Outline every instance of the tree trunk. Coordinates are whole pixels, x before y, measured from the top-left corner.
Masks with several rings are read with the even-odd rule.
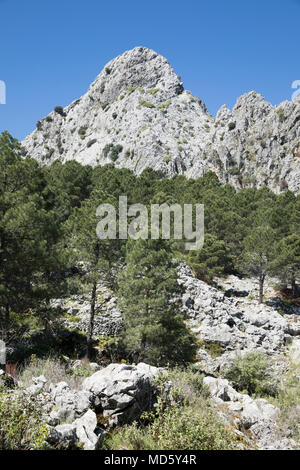
[[[93,284],[91,296],[90,315],[89,321],[89,325],[87,339],[87,355],[89,359],[91,359],[92,351],[92,342],[94,326],[95,309],[96,299],[97,280],[96,271],[96,267],[99,259],[100,253],[100,246],[99,242],[97,242],[94,248],[94,268],[95,270],[93,274],[95,276],[93,280]]]
[[[264,285],[265,275],[261,274],[259,278],[259,303],[261,303],[262,305],[263,301]]]
[[[95,310],[96,296],[96,289],[97,285],[96,281],[94,281],[92,290],[91,299],[91,305],[90,312],[89,325],[87,339],[87,355],[89,359],[91,359],[92,351],[92,341],[94,325]]]
[[[297,287],[295,278],[293,277],[291,282],[292,288],[292,297],[295,298],[296,298],[297,294]]]
[[[9,305],[6,305],[5,312],[5,321],[8,323],[10,319],[10,310]]]

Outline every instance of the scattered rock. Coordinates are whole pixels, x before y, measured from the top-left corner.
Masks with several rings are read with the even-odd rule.
[[[154,393],[153,380],[159,372],[158,368],[149,366],[146,364],[141,363],[136,366],[121,364],[112,364],[85,379],[83,383],[83,389],[90,393],[92,402],[94,407],[103,411],[104,417],[108,419],[110,425],[119,425],[129,423],[138,418],[141,414],[152,406],[154,398]]]

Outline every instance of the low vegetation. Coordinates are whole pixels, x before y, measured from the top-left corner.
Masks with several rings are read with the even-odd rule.
[[[0,450],[38,450],[47,449],[46,440],[48,433],[48,428],[42,417],[42,412],[39,406],[28,398],[19,394],[12,394],[0,391]]]
[[[250,352],[242,356],[238,355],[234,360],[232,365],[226,373],[225,377],[230,380],[238,391],[246,392],[251,395],[262,396],[276,396],[278,393],[278,387],[270,371],[270,363],[264,354],[256,352]]]
[[[156,383],[159,393],[156,407],[154,412],[144,413],[140,422],[117,429],[107,438],[104,445],[105,449],[116,450],[122,449],[131,450],[166,450],[170,449],[177,450],[227,450],[235,448],[237,440],[231,429],[224,424],[209,400],[208,393],[203,385],[203,378],[201,374],[190,371],[183,371],[175,369],[157,379]],[[166,393],[167,387],[172,383],[170,391]]]

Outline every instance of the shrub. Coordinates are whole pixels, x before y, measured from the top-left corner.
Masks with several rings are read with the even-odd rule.
[[[53,383],[57,383],[65,379],[66,373],[66,366],[58,359],[53,358],[41,359],[38,358],[34,355],[32,355],[29,361],[26,362],[24,367],[20,374],[19,378],[25,388],[31,385],[31,381],[32,377],[36,377],[42,375],[44,375],[48,381]]]
[[[85,361],[81,361],[81,365],[73,369],[68,370],[67,375],[76,378],[85,378],[91,376],[94,372],[94,371],[90,366],[88,361],[84,362]]]
[[[123,427],[105,442],[105,448],[115,450],[120,449],[137,450],[225,450],[233,448],[229,441],[233,439],[213,409],[208,407],[208,403],[204,401],[201,407],[196,409],[192,406],[181,408],[174,407],[167,410],[162,415],[155,419],[152,425],[145,427],[139,427],[136,422],[132,425]]]
[[[147,90],[147,93],[149,93],[153,96],[157,96],[155,95],[161,90],[158,88],[153,88],[155,89],[151,89]]]
[[[130,94],[134,92],[136,89],[136,87],[131,86],[126,89],[128,90]]]
[[[28,362],[25,365],[22,372],[20,374],[19,379],[24,387],[32,385],[31,381],[33,377],[37,377],[43,374],[47,380],[49,384],[51,383],[55,384],[59,382],[63,381],[67,382],[70,387],[75,389],[80,388],[82,380],[78,380],[78,377],[82,377],[85,376],[85,373],[80,373],[81,367],[78,373],[73,374],[72,370],[68,369],[68,364],[57,358],[52,358],[42,359],[38,358],[33,354]],[[83,368],[85,368],[85,364],[83,364]]]
[[[98,141],[96,140],[98,139],[94,139],[90,140],[87,144],[87,148],[89,148]]]
[[[55,151],[53,148],[49,148],[47,152],[44,156],[44,158],[48,160],[49,159],[51,158]]]
[[[199,342],[199,346],[209,353],[212,358],[216,358],[220,356],[224,353],[224,348],[220,345],[217,343],[208,343],[207,341],[201,340]]]
[[[236,164],[228,170],[229,174],[232,176],[236,176],[240,174],[240,171],[237,165]]]
[[[167,113],[167,111],[169,107],[171,104],[171,100],[166,101],[165,103],[161,103],[161,104],[157,106],[157,109],[161,110],[163,113]]]
[[[285,113],[283,108],[281,107],[277,110],[278,118],[279,116],[279,121],[282,122],[285,120]]]
[[[145,413],[142,419],[148,424],[134,423],[118,430],[105,441],[104,445],[106,449],[151,450],[219,450],[234,448],[232,443],[235,439],[231,430],[224,425],[214,408],[207,399],[207,393],[203,386],[203,378],[201,374],[188,371],[183,372],[177,369],[158,377],[155,382],[159,395],[155,412]],[[172,385],[171,391],[166,394],[166,387],[171,381]]]
[[[140,103],[143,106],[149,108],[153,108],[156,106],[152,103],[144,100],[141,100]]]
[[[111,144],[107,144],[104,148],[103,150],[103,154],[105,158],[109,155],[111,159],[114,163],[118,158],[119,154],[121,153],[123,149],[122,145],[119,144],[115,145]]]
[[[277,424],[281,435],[292,437],[298,445],[300,442],[300,429],[299,425],[300,419],[300,382],[299,378],[300,370],[300,363],[291,361],[289,369],[281,378],[281,382],[279,387],[278,394],[275,398],[271,398],[271,402],[276,406],[280,408],[280,413],[279,420]]]
[[[30,398],[17,394],[12,394],[0,393],[0,450],[20,450],[43,449],[50,448],[46,443],[48,435],[48,428],[42,417],[42,411],[36,402],[32,402]]]
[[[85,137],[86,131],[87,131],[87,127],[85,126],[83,126],[79,128],[78,133],[81,137]]]
[[[247,391],[250,395],[254,394],[260,396],[270,395],[271,396],[275,396],[278,392],[276,384],[269,371],[270,367],[267,359],[263,354],[256,352],[250,352],[242,356],[238,355],[235,359],[232,365],[227,371],[225,376],[228,380],[232,381],[236,389],[240,391]]]
[[[65,115],[63,108],[64,107],[59,106],[56,106],[54,109],[54,111],[58,114],[62,116],[66,116]]]

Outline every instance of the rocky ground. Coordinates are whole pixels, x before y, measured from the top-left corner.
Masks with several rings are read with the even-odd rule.
[[[234,276],[218,279],[215,288],[197,279],[185,263],[181,263],[178,269],[178,282],[183,286],[182,307],[187,323],[197,335],[199,346],[194,366],[198,372],[204,374],[204,383],[210,392],[212,400],[220,416],[241,440],[238,447],[253,449],[291,449],[298,446],[288,431],[282,431],[280,420],[281,411],[275,403],[262,398],[256,398],[237,391],[234,385],[224,378],[224,374],[238,354],[243,356],[250,351],[261,352],[271,360],[273,376],[281,382],[289,372],[292,364],[298,364],[293,379],[299,381],[300,345],[300,305],[291,305],[277,298],[272,279],[266,286],[266,304],[260,305],[257,300],[257,282],[253,279],[240,279]],[[88,450],[100,448],[106,432],[115,427],[131,423],[155,403],[155,393],[154,378],[165,371],[146,365],[112,364],[106,366],[90,362],[86,380],[80,380],[75,388],[64,381],[51,382],[46,376],[33,377],[29,385],[19,384],[12,393],[23,393],[31,399],[42,405],[44,415],[49,427],[48,442],[58,448],[73,448],[77,446]],[[117,298],[107,286],[100,284],[98,288],[95,328],[95,338],[118,334],[122,328],[122,315],[117,306]],[[64,311],[64,327],[87,331],[89,307],[88,298],[78,295],[68,299],[53,300],[53,305],[61,307]],[[84,363],[67,359],[68,368],[76,372]],[[168,387],[168,392],[172,387],[172,382]]]
[[[48,429],[47,443],[59,449],[68,449],[81,448],[85,450],[95,450],[100,449],[105,435],[116,427],[131,423],[140,417],[143,412],[152,409],[155,402],[155,390],[154,379],[160,374],[165,374],[164,370],[141,363],[137,365],[119,364],[111,364],[104,368],[94,363],[90,363],[90,376],[83,380],[79,389],[73,389],[64,381],[53,384],[48,382],[46,376],[33,377],[30,386],[25,388],[21,381],[11,393],[21,393],[38,406],[41,406]],[[229,382],[221,377],[214,377],[207,375],[204,379],[204,384],[208,389],[218,414],[238,439],[236,446],[242,449],[294,449],[297,444],[287,433],[282,433],[280,427],[280,409],[262,398],[252,398],[247,394],[237,392]],[[69,364],[75,370],[82,365],[77,361]],[[166,393],[169,394],[173,386],[172,382],[167,382]]]
[[[289,304],[277,297],[274,288],[275,280],[267,281],[265,294],[267,299],[265,304],[258,304],[258,285],[255,279],[241,279],[234,276],[217,280],[218,288],[211,286],[196,278],[186,263],[182,263],[178,270],[178,282],[184,287],[184,293],[182,297],[183,309],[187,322],[193,330],[206,343],[218,345],[223,353],[254,349],[263,353],[272,354],[283,352],[286,346],[292,343],[294,338],[300,335],[300,306]],[[117,299],[113,292],[105,285],[99,284],[97,290],[97,297],[95,327],[95,335],[116,335],[122,328],[122,315],[117,306]],[[89,308],[89,302],[88,297],[78,295],[68,299],[57,299],[52,305],[60,305],[65,313],[65,324],[70,327],[77,328],[83,331],[87,331]]]

